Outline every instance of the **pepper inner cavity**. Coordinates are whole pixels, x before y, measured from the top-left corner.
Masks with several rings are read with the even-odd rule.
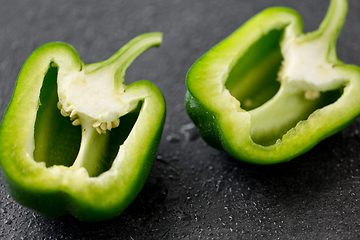
[[[51,63],[47,72],[44,77],[43,85],[40,91],[39,104],[35,123],[34,136],[35,148],[33,154],[35,162],[45,162],[47,168],[58,165],[69,167],[73,166],[79,154],[83,132],[82,128],[73,126],[77,114],[70,112],[68,116],[64,117],[58,107],[58,95],[57,90],[58,68],[56,64]],[[120,118],[117,122],[122,125],[113,129],[101,134],[96,133],[99,144],[101,144],[101,148],[88,147],[86,150],[85,161],[83,166],[87,171],[90,177],[95,177],[108,170],[109,170],[118,153],[120,147],[128,137],[137,120],[141,110],[142,102],[140,101],[134,109]],[[71,122],[67,117],[73,118]]]
[[[283,31],[278,30],[274,30],[263,36],[246,51],[238,60],[231,70],[225,84],[230,93],[241,103],[241,108],[249,112],[251,116],[251,136],[254,142],[261,145],[266,146],[272,145],[299,122],[305,120],[315,111],[336,101],[341,95],[343,91],[343,86],[336,90],[321,92],[313,90],[300,91],[290,94],[279,94],[283,87],[277,79],[278,75],[283,59],[280,47],[280,43]]]
[[[279,44],[282,33],[282,31],[275,30],[264,36],[250,48],[248,50],[237,62],[232,68],[226,81],[225,85],[233,97],[239,100],[243,109],[249,111],[262,105],[274,96],[280,87],[280,83],[276,80],[278,71],[279,71],[283,58],[281,53]]]
[[[38,162],[45,162],[46,166],[49,167],[56,165],[61,165],[69,167],[73,164],[79,152],[81,140],[81,128],[75,127],[72,125],[68,118],[64,118],[60,113],[56,106],[58,101],[57,86],[57,81],[58,67],[52,63],[44,77],[43,85],[40,91],[39,104],[35,125],[34,134],[35,148],[33,154],[34,160]]]

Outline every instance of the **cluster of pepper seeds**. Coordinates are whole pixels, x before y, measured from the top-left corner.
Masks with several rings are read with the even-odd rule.
[[[96,130],[99,134],[105,134],[107,129],[108,130],[111,131],[112,128],[114,128],[118,127],[120,123],[120,119],[117,119],[111,122],[103,122],[97,121],[92,125]],[[72,121],[72,125],[75,126],[77,126],[81,124],[81,122],[79,118],[78,119],[77,111],[75,110],[70,111],[72,112],[68,112],[64,110],[61,103],[59,101],[57,104],[57,108],[59,109],[62,116],[66,117],[70,117],[70,121]]]
[[[64,110],[61,103],[59,101],[57,104],[57,108],[59,109],[62,116],[67,117],[69,116],[71,121],[72,121],[72,125],[77,126],[81,124],[80,120],[77,115],[77,111],[75,110],[74,109],[71,113]]]
[[[118,127],[120,123],[120,119],[117,119],[111,122],[104,122],[96,121],[92,126],[96,129],[99,134],[104,133],[106,133],[106,129],[107,130],[111,131],[112,128],[114,128]]]

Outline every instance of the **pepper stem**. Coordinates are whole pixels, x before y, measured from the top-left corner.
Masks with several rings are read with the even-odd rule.
[[[327,13],[320,26],[317,32],[320,36],[321,41],[328,44],[329,54],[328,59],[331,61],[336,61],[337,57],[336,56],[336,41],[342,27],[345,21],[347,13],[348,5],[347,0],[331,0]]]
[[[315,99],[319,94],[312,92],[307,92],[308,90],[320,92],[325,92],[331,90],[338,89],[343,83],[342,78],[333,72],[333,65],[339,62],[336,55],[336,39],[345,20],[347,11],[347,0],[331,0],[328,12],[320,26],[316,31],[306,34],[298,36],[294,35],[291,29],[286,32],[284,38],[281,43],[281,51],[284,59],[278,75],[279,80],[283,83],[287,82],[292,83],[292,87],[298,90],[305,91],[305,97],[308,99]]]
[[[331,0],[327,13],[320,26],[319,29],[320,32],[327,37],[331,37],[334,38],[334,32],[335,34],[335,39],[343,26],[345,17],[346,17],[348,6],[347,0]]]
[[[124,82],[124,78],[126,70],[133,61],[142,53],[149,48],[155,46],[159,46],[162,41],[162,33],[158,32],[149,33],[143,34],[133,39],[107,60],[102,62],[88,65],[85,68],[86,74],[90,74],[95,72],[102,71],[102,70],[108,74],[115,76],[114,80],[115,88],[117,89],[121,89]]]

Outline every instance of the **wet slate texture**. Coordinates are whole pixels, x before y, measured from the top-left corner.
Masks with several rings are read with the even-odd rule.
[[[155,83],[162,91],[167,103],[167,117],[162,140],[150,175],[141,193],[126,211],[114,219],[97,223],[84,223],[70,216],[53,219],[40,216],[14,202],[1,181],[0,186],[0,239],[262,239],[360,239],[360,174],[359,170],[360,150],[360,120],[356,121],[344,130],[325,140],[305,154],[287,163],[270,166],[258,166],[241,163],[229,157],[226,153],[210,148],[192,131],[190,140],[184,132],[184,127],[191,122],[186,113],[183,102],[186,89],[184,79],[189,68],[201,55],[240,26],[253,15],[267,7],[276,5],[292,7],[303,16],[305,32],[316,29],[326,12],[328,1],[249,0],[148,0],[98,1],[94,0],[64,1],[29,0],[25,1],[0,0],[0,120],[10,100],[18,72],[29,54],[44,43],[55,41],[64,41],[74,46],[85,63],[97,62],[108,58],[130,39],[144,32],[159,31],[164,32],[164,40],[161,48],[151,49],[143,54],[130,66],[125,77],[126,84],[141,79],[147,79]],[[360,65],[360,1],[350,1],[349,15],[338,41],[338,57],[346,63]]]

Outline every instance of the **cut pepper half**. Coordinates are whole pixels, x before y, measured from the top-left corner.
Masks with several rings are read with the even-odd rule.
[[[154,84],[145,80],[126,85],[124,83],[125,70],[138,55],[150,47],[161,45],[162,33],[148,33],[139,36],[132,40],[106,61],[88,65],[83,63],[74,49],[65,43],[49,43],[37,49],[26,61],[18,77],[13,96],[0,127],[0,162],[3,172],[2,176],[6,186],[12,197],[21,204],[45,216],[56,217],[70,213],[82,221],[99,221],[119,215],[137,196],[144,184],[150,171],[160,139],[165,117],[165,104],[162,94]]]
[[[224,149],[233,157],[242,161],[258,164],[272,164],[287,161],[309,150],[319,142],[340,130],[356,119],[360,112],[360,72],[359,67],[345,64],[337,59],[335,46],[337,37],[345,20],[347,9],[347,0],[332,0],[326,16],[318,30],[306,34],[302,33],[302,22],[299,14],[293,10],[282,7],[275,7],[267,9],[252,18],[232,34],[210,50],[193,65],[187,74],[186,83],[188,89],[185,102],[188,114],[198,128],[204,140],[213,147]]]

